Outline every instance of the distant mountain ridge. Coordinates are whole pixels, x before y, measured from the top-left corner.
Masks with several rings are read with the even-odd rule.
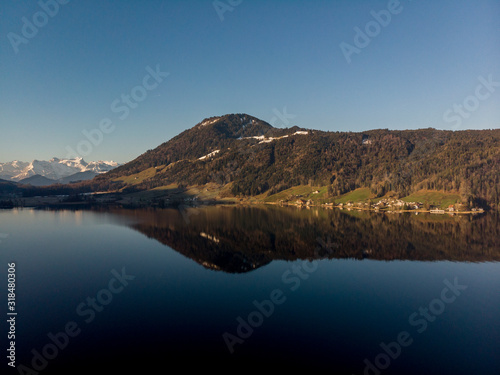
[[[0,178],[8,181],[23,182],[27,183],[39,181],[41,183],[34,186],[42,186],[52,183],[66,183],[90,179],[98,175],[109,171],[120,165],[113,161],[94,161],[87,163],[82,158],[66,159],[53,158],[48,161],[33,160],[32,162],[14,161],[6,163],[0,163]],[[43,179],[39,178],[32,179],[36,176],[43,177]]]
[[[55,180],[39,175],[34,175],[29,177],[28,177],[18,181],[18,184],[22,185],[43,186],[49,186],[57,183],[57,180]]]

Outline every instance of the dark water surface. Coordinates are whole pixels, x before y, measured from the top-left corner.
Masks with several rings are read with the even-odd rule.
[[[500,374],[500,232],[498,215],[466,216],[361,213],[335,210],[265,207],[212,207],[187,209],[78,211],[0,210],[1,299],[3,307],[2,351],[7,354],[7,262],[16,263],[16,364],[26,368],[11,369],[4,354],[1,373],[62,374],[82,373],[121,374],[135,366],[141,374],[180,372],[177,367],[232,373],[248,370],[271,371],[306,371],[337,374]]]

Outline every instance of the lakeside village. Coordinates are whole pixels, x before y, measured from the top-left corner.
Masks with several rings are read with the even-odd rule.
[[[294,200],[281,200],[276,203],[280,205],[291,205],[305,208],[310,207],[319,206],[329,208],[335,207],[342,210],[366,210],[378,212],[415,212],[416,214],[425,212],[429,212],[435,214],[443,214],[447,213],[451,215],[465,213],[484,213],[484,208],[468,208],[464,205],[459,203],[453,204],[444,209],[443,208],[419,202],[407,202],[400,199],[392,198],[385,198],[381,199],[376,202],[373,200],[370,202],[354,202],[350,201],[345,203],[326,203],[318,204],[310,199],[303,199],[297,196],[298,199]]]
[[[0,198],[0,208],[29,207],[39,207],[78,206],[85,205],[98,206],[107,205],[127,207],[156,207],[163,208],[181,205],[192,206],[222,204],[268,204],[284,206],[294,206],[300,208],[322,207],[329,209],[337,208],[343,210],[369,211],[391,213],[405,212],[443,214],[479,214],[485,212],[483,208],[472,207],[459,203],[447,205],[435,205],[427,203],[405,201],[395,197],[375,198],[358,201],[349,200],[342,202],[326,202],[322,199],[311,199],[310,195],[290,195],[284,199],[273,201],[246,199],[235,199],[227,198],[219,200],[215,197],[202,196],[198,195],[190,197],[173,195],[169,196],[152,196],[148,198],[137,196],[130,196],[126,197],[115,193],[85,193],[72,196],[68,195],[24,197],[12,193]],[[313,191],[312,194],[319,194],[319,191]]]

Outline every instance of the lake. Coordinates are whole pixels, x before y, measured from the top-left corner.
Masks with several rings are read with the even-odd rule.
[[[0,210],[1,301],[3,305],[2,350],[8,353],[10,341],[5,339],[12,324],[15,332],[15,369],[9,367],[4,355],[2,368],[21,374],[122,373],[138,365],[141,373],[164,373],[195,369],[209,369],[224,373],[252,370],[328,371],[333,374],[500,374],[500,234],[499,217],[493,214],[474,215],[392,214],[310,208],[213,206],[201,208],[161,209],[44,210],[22,209]],[[7,291],[8,263],[15,263],[15,324],[6,323]]]

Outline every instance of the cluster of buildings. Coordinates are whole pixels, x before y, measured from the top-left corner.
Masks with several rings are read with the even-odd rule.
[[[452,214],[462,212],[469,212],[468,208],[461,204],[453,204],[444,209],[439,207],[434,207],[431,205],[425,205],[421,202],[408,202],[395,198],[383,198],[376,202],[372,201],[339,203],[340,204],[328,203],[324,203],[320,205],[329,208],[336,207],[342,209],[353,210],[369,210],[389,212],[398,211],[424,211],[437,214],[442,214],[447,213]],[[309,207],[319,205],[314,200],[301,198],[301,195],[291,196],[291,199],[278,201],[277,203],[281,205],[293,205],[301,207]],[[473,208],[469,211],[480,213],[485,211],[481,208]],[[317,194],[318,192],[314,190],[313,194]]]
[[[403,210],[401,209],[410,210],[417,210],[423,208],[423,203],[419,202],[406,202],[399,199],[389,198],[384,198],[375,203],[361,202],[356,203],[350,202],[344,204],[342,203],[338,204],[338,208],[356,208],[371,209],[378,210],[382,209]]]
[[[423,210],[425,205],[421,202],[407,202],[399,199],[390,198],[386,199],[382,199],[375,203],[361,202],[353,203],[352,201],[345,204],[341,203],[336,206],[342,209],[344,208],[351,209],[372,209],[376,211],[383,209],[388,212],[403,210],[407,211],[412,210]],[[466,207],[461,204],[457,204],[453,205],[450,205],[445,209],[437,207],[431,207],[428,209],[430,213],[442,214],[447,213],[453,214],[454,213],[466,211]],[[481,208],[472,208],[471,211],[480,213],[485,211]]]

